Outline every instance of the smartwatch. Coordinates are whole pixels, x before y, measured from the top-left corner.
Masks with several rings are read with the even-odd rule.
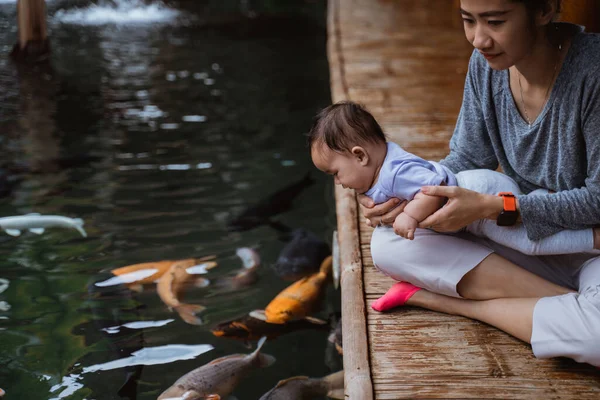
[[[516,200],[514,194],[511,192],[501,192],[497,194],[503,198],[503,208],[502,212],[498,216],[496,222],[498,226],[512,226],[516,224],[518,217],[518,212],[516,206]]]

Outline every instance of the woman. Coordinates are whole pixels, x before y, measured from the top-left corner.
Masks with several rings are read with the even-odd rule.
[[[405,304],[468,317],[488,323],[532,345],[535,356],[541,358],[563,356],[600,367],[600,257],[590,253],[555,256],[527,256],[485,239],[463,234],[446,235],[482,218],[501,219],[502,224],[523,223],[530,239],[537,240],[561,230],[590,228],[600,224],[600,35],[586,34],[576,25],[552,22],[559,8],[559,0],[460,0],[466,37],[475,47],[469,66],[462,106],[450,145],[450,154],[441,162],[455,172],[480,168],[495,169],[499,166],[518,183],[524,193],[546,188],[550,194],[516,196],[516,213],[506,209],[503,197],[478,193],[455,187],[424,187],[426,194],[448,197],[447,205],[422,222],[414,241],[402,239],[388,226],[379,226],[373,233],[371,248],[374,262],[378,268],[396,280],[409,282],[424,290],[405,289]],[[387,225],[403,210],[391,200],[375,207],[369,198],[360,195],[359,200],[370,226]],[[591,242],[600,238],[589,236]]]

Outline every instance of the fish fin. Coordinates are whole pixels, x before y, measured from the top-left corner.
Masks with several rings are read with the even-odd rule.
[[[186,304],[182,304],[174,308],[183,320],[187,323],[193,325],[201,325],[204,323],[202,319],[195,314],[205,310],[205,307],[200,305]]]
[[[276,362],[276,358],[274,356],[267,354],[261,353],[258,355],[259,361],[259,366],[262,368],[267,367],[271,365]]]
[[[335,389],[328,391],[327,396],[328,397],[334,399],[346,399],[344,389],[342,388],[343,389],[337,388],[339,389]]]
[[[195,258],[195,263],[199,263],[198,264],[208,261],[211,261],[216,259],[218,257],[214,254],[206,256],[204,256],[199,258]]]
[[[143,291],[143,285],[141,284],[130,284],[132,285],[128,285],[128,288],[133,291],[137,293],[142,293]]]
[[[315,317],[307,316],[304,319],[309,322],[313,324],[320,325],[326,325],[329,323],[326,321]]]
[[[335,333],[330,333],[328,336],[327,341],[333,344],[335,343]]]
[[[344,399],[344,370],[340,370],[340,371],[333,373],[322,378],[326,384],[329,391],[327,395],[332,398],[339,399]],[[341,397],[336,397],[330,394],[331,392],[341,391]]]
[[[253,318],[264,321],[266,321],[266,317],[265,312],[264,310],[252,310],[248,315]]]
[[[190,389],[183,393],[180,398],[183,400],[200,400],[204,398],[205,398],[202,394],[192,389]]]
[[[331,255],[328,255],[322,262],[320,267],[319,272],[323,274],[327,277],[329,277],[329,275],[332,271],[332,269],[333,259]]]
[[[205,274],[209,272],[207,271],[219,265],[216,262],[212,261],[206,261],[208,262],[203,262],[186,268],[186,272],[193,275],[196,274]]]
[[[252,343],[248,340],[244,340],[244,346],[249,349],[251,349],[253,347]]]
[[[334,287],[336,290],[339,289],[341,274],[341,270],[339,248],[338,233],[336,229],[333,234],[332,245],[332,278]]]
[[[21,235],[21,231],[17,229],[5,229],[5,231],[8,235],[15,236],[19,236]]]
[[[86,232],[83,228],[82,226],[75,226],[75,228],[83,237],[87,237],[87,233]]]
[[[285,385],[286,384],[291,381],[298,380],[307,380],[310,378],[306,376],[295,376],[293,377],[292,377],[278,381],[277,386],[276,384],[275,388],[278,388]]]
[[[262,336],[258,341],[256,350],[252,353],[247,356],[254,358],[254,357],[258,357],[260,367],[267,367],[273,364],[277,360],[273,356],[266,354],[260,353],[261,349],[267,340],[267,336]]]
[[[204,400],[221,400],[221,396],[218,394],[209,394],[204,396]]]
[[[257,347],[255,351],[254,352],[255,354],[260,352],[260,351],[264,344],[267,340],[267,336],[262,336],[259,340],[257,344]]]
[[[210,280],[209,280],[205,278],[199,278],[195,280],[194,281],[194,286],[198,288],[204,288],[210,285]]]
[[[29,231],[35,234],[41,235],[42,234],[46,231],[45,230],[44,228],[30,228]]]

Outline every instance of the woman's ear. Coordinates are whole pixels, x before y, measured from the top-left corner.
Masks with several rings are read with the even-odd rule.
[[[541,10],[537,12],[536,17],[536,22],[538,26],[543,26],[547,25],[553,21],[557,13],[557,2],[554,0],[546,0],[545,5]]]
[[[354,146],[351,150],[351,152],[360,164],[360,165],[364,166],[368,164],[369,161],[369,157],[367,152],[363,147],[359,146]]]

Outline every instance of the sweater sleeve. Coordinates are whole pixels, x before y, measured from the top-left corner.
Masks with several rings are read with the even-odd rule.
[[[587,169],[587,174],[584,186],[547,195],[524,195],[518,196],[519,205],[523,223],[531,240],[538,240],[565,229],[571,229],[575,230],[594,227],[600,224],[600,77],[600,67],[590,75],[589,81],[584,85],[588,89],[582,101],[581,115],[582,125],[582,133],[585,144],[585,153]]]
[[[450,154],[439,162],[455,173],[466,170],[477,169],[490,169],[495,170],[498,166],[498,162],[486,128],[486,117],[482,111],[481,98],[481,92],[475,83],[488,81],[486,75],[487,71],[478,64],[474,52],[470,59],[468,72],[466,77],[462,103],[454,132],[450,141]]]

